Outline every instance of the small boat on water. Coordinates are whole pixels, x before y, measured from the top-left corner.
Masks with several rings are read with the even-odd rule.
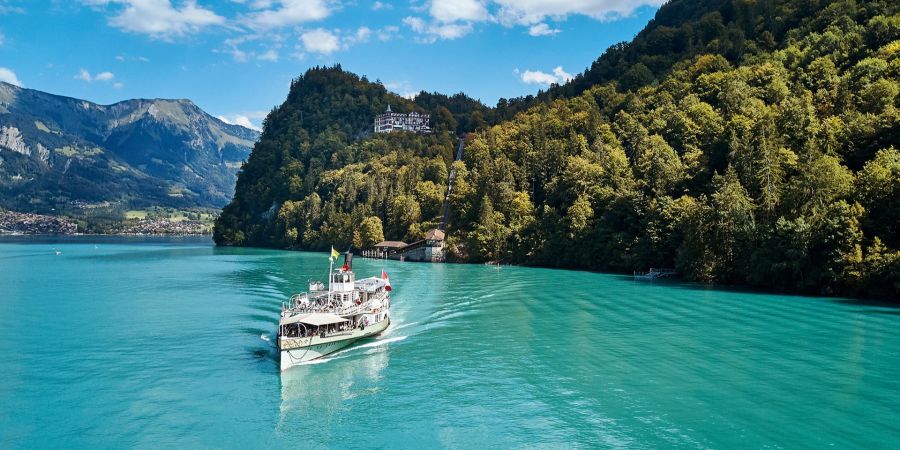
[[[376,335],[384,331],[390,324],[389,310],[391,285],[386,273],[382,271],[381,277],[374,277],[356,280],[352,267],[352,254],[346,252],[343,267],[333,269],[333,262],[339,254],[332,249],[328,286],[318,281],[310,283],[308,292],[295,295],[291,298],[289,305],[283,306],[278,328],[277,343],[280,355],[280,367],[282,371],[299,364],[317,359],[342,349],[361,339]]]
[[[648,281],[653,281],[657,279],[671,277],[675,276],[676,273],[674,269],[668,269],[650,268],[649,272],[634,272],[633,276],[635,280]]]

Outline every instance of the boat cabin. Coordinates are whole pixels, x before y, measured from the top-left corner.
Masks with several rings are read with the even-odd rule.
[[[353,291],[355,282],[355,274],[351,271],[344,271],[343,269],[339,269],[332,273],[330,282],[332,287],[332,292],[349,292]]]
[[[299,314],[292,316],[281,318],[279,325],[279,335],[287,337],[301,337],[318,336],[322,337],[350,330],[354,325],[351,320],[333,314],[325,313],[310,313],[308,314]]]

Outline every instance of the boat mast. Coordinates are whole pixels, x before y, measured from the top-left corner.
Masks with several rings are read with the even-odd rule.
[[[331,257],[329,259],[330,263],[328,279],[328,298],[329,302],[331,301],[332,297],[331,292],[332,294],[332,285],[333,269],[333,265],[334,259],[335,258]]]

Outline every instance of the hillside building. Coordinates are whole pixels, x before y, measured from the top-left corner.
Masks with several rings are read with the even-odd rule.
[[[430,124],[430,115],[426,114],[421,114],[414,111],[408,114],[393,112],[389,104],[385,113],[376,116],[374,120],[374,131],[377,133],[388,133],[398,131],[407,131],[419,133],[427,133],[431,131]]]

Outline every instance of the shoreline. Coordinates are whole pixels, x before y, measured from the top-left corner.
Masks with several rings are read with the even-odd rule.
[[[786,296],[827,299],[849,304],[890,307],[900,307],[900,299],[854,296],[846,294],[836,295],[825,295],[809,292],[787,291],[757,286],[730,284],[709,283],[678,277],[650,281],[642,280],[634,280],[635,283],[650,284],[658,284],[702,290],[707,289],[767,295],[777,294]],[[67,234],[39,233],[11,233],[0,231],[0,240],[13,237],[18,238],[78,238],[107,237],[160,239],[165,238],[208,238],[214,247],[225,248],[238,248],[327,254],[329,252],[307,249],[254,246],[217,245],[212,239],[212,234],[145,234],[123,233],[71,233]],[[591,270],[582,268],[535,265],[526,263],[500,267],[513,267],[591,273],[631,278],[633,276],[626,272]],[[451,261],[439,263],[414,261],[403,261],[402,263],[425,264],[435,264],[477,266],[485,264],[476,262]],[[359,258],[365,260],[381,260],[376,258]],[[402,261],[389,259],[386,261],[400,262]]]
[[[645,280],[634,280],[635,283],[654,284],[662,284],[670,286],[701,287],[708,289],[757,294],[773,295],[774,294],[795,297],[817,298],[835,300],[850,304],[892,307],[900,307],[900,298],[896,299],[856,296],[843,293],[834,295],[825,295],[812,292],[788,291],[758,286],[731,284],[710,283],[701,281],[687,279],[680,276],[649,281]],[[634,273],[610,271],[604,271],[581,268],[548,266],[523,263],[500,267],[515,267],[590,273],[619,276],[632,278]],[[231,248],[245,248],[328,254],[324,251],[295,248],[288,248],[215,244],[216,247]],[[484,263],[455,261],[436,262],[420,261],[401,261],[404,263],[445,265],[484,265]],[[402,263],[398,260],[387,259],[387,261]],[[382,260],[378,258],[362,258],[361,259]]]

